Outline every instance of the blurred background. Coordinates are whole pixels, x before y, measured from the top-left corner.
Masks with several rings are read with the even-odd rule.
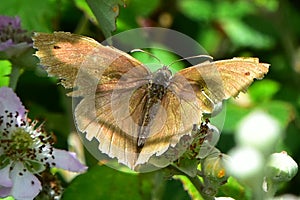
[[[84,0],[0,0],[0,15],[19,16],[21,20],[22,28],[32,32],[37,31],[42,32],[65,31],[89,36],[101,42],[108,36],[135,28],[153,26],[169,28],[185,34],[192,38],[202,45],[215,60],[226,59],[239,56],[247,56],[258,57],[260,61],[271,64],[270,70],[264,80],[255,82],[249,89],[248,93],[239,99],[228,101],[227,106],[226,120],[217,146],[224,154],[236,145],[234,139],[238,124],[247,114],[256,109],[262,109],[277,119],[284,131],[274,148],[273,152],[287,151],[298,164],[300,159],[300,23],[300,2],[285,0],[167,0],[156,0],[146,1],[142,0],[112,1],[88,1],[100,4],[98,12],[102,15],[94,17],[88,5]],[[132,199],[150,199],[154,197],[161,199],[191,199],[179,180],[168,180],[159,175],[143,174],[138,176],[121,173],[109,168],[94,166],[97,162],[86,150],[84,160],[91,167],[89,172],[69,183],[63,181],[65,185],[71,184],[66,190],[64,198],[83,199],[122,199],[123,194]],[[72,115],[72,99],[65,96],[66,91],[61,86],[57,86],[57,79],[48,77],[42,69],[33,68],[29,70],[24,70],[18,82],[16,91],[29,111],[29,118],[46,121],[45,126],[47,130],[54,133],[57,139],[56,146],[60,148],[70,148],[70,133],[75,131]],[[290,193],[299,196],[300,175],[296,175],[291,181],[281,186],[278,194]],[[235,193],[239,193],[241,199],[247,199],[244,187],[235,188]],[[0,61],[0,75],[5,75],[4,66],[10,65]],[[111,19],[106,21],[96,20],[102,18]],[[109,7],[113,12],[107,10]]]

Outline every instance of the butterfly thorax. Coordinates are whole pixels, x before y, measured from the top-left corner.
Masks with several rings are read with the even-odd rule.
[[[166,88],[167,88],[170,82],[171,76],[172,78],[172,73],[167,66],[163,66],[163,67],[159,69],[155,72],[153,73],[152,78],[149,82],[153,82],[152,83],[164,86]]]
[[[138,134],[138,148],[142,148],[143,147],[150,132],[154,117],[156,116],[160,107],[161,102],[167,91],[167,88],[170,82],[172,75],[171,71],[168,69],[169,68],[165,66],[153,73],[152,77],[149,81],[147,85],[147,89],[146,100],[143,109],[144,114],[141,116],[143,116],[140,120]]]

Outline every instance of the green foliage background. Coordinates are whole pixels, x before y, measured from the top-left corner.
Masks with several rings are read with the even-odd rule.
[[[264,80],[256,82],[251,86],[248,92],[252,103],[247,108],[229,101],[225,125],[218,146],[221,151],[226,152],[235,145],[233,139],[237,124],[245,115],[256,108],[261,108],[276,117],[285,128],[284,136],[278,143],[274,151],[287,151],[299,164],[300,156],[300,54],[300,5],[298,1],[256,0],[160,0],[145,1],[141,0],[129,0],[125,2],[118,0],[72,0],[0,0],[0,15],[20,16],[23,28],[31,31],[52,32],[58,30],[67,31],[92,37],[101,42],[105,37],[134,28],[148,26],[160,26],[176,30],[185,34],[198,41],[208,52],[216,60],[241,56],[249,56],[258,57],[262,62],[271,63],[270,71]],[[87,173],[79,176],[69,183],[65,182],[66,188],[63,199],[191,199],[179,180],[169,180],[156,173],[136,175],[122,173],[104,166],[95,166],[96,161],[85,151],[87,165],[91,167]],[[47,130],[54,132],[57,138],[57,147],[67,149],[68,145],[68,135],[74,128],[72,118],[71,99],[65,97],[65,91],[61,86],[57,86],[57,80],[53,78],[48,78],[44,70],[38,69],[24,72],[20,78],[16,91],[29,111],[29,118],[45,121]],[[239,195],[239,199],[247,199],[246,190],[235,182],[222,188],[220,194],[231,196]],[[282,186],[279,193],[291,193],[299,196],[300,175],[297,175],[292,181]],[[0,75],[6,74],[9,67],[6,61],[0,61]]]

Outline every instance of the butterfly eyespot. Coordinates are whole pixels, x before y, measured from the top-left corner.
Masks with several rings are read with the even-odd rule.
[[[52,49],[60,49],[61,47],[56,45],[52,47],[54,48]]]
[[[248,76],[250,75],[250,72],[245,72],[245,75]]]

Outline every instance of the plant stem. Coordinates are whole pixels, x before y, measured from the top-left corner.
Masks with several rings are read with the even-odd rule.
[[[205,194],[204,190],[205,188],[203,184],[199,178],[198,175],[194,177],[192,177],[179,170],[179,169],[174,166],[170,165],[171,166],[167,166],[174,171],[172,172],[176,172],[176,174],[181,175],[183,175],[187,177],[194,186],[196,189],[205,200],[214,200],[214,197],[209,195]]]
[[[17,83],[19,78],[21,74],[21,72],[20,68],[16,66],[13,64],[12,63],[11,75],[10,73],[9,87],[13,89],[14,90],[16,89]]]
[[[278,189],[278,183],[275,182],[267,178],[265,181],[266,181],[267,187],[267,192],[265,194],[266,197],[270,199],[272,199],[275,195]]]
[[[193,185],[194,185],[197,190],[205,200],[214,200],[214,197],[208,195],[204,193],[204,187],[198,176],[193,177],[187,176],[189,175],[186,175],[189,179]]]

